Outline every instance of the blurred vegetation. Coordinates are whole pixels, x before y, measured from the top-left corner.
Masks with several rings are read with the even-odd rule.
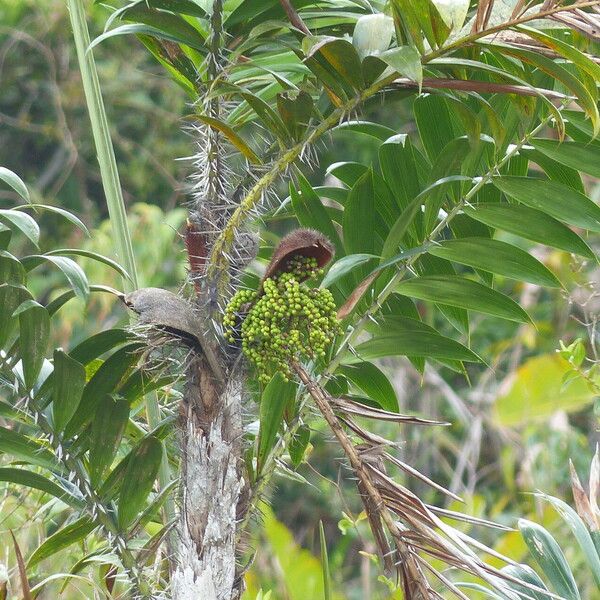
[[[529,309],[538,327],[482,319],[472,327],[475,348],[489,348],[483,357],[498,356],[491,368],[472,368],[467,379],[446,369],[418,374],[407,361],[386,359],[382,366],[393,382],[403,411],[414,411],[455,423],[445,429],[426,430],[380,425],[380,432],[403,443],[401,459],[466,499],[468,513],[513,527],[521,516],[544,525],[561,544],[576,577],[583,598],[595,598],[597,588],[565,522],[548,505],[530,493],[537,490],[571,500],[568,462],[571,458],[579,474],[587,472],[598,439],[598,394],[579,381],[565,386],[564,375],[574,369],[588,373],[598,357],[596,322],[599,304],[596,289],[600,274],[595,263],[571,263],[565,254],[546,250],[536,256],[550,266],[571,293],[517,284],[522,305]],[[39,217],[48,247],[82,247],[111,255],[112,245],[101,185],[64,0],[0,0],[0,164],[20,173],[37,201],[60,206],[75,212],[93,232],[87,241],[52,214]],[[142,285],[177,288],[185,273],[179,232],[185,219],[186,178],[191,166],[183,158],[193,153],[193,140],[183,131],[181,117],[187,113],[185,91],[173,84],[140,44],[127,36],[102,43],[95,52],[133,234]],[[342,467],[339,453],[325,429],[312,431],[310,460],[296,472],[280,475],[264,509],[263,530],[253,542],[259,553],[248,577],[248,598],[255,598],[259,590],[272,590],[272,599],[322,598],[319,521],[323,521],[335,590],[332,598],[352,600],[389,597],[385,584],[377,581],[372,547],[358,501],[348,485],[339,484]],[[41,511],[52,518],[41,495],[4,486],[0,503],[0,538],[5,549],[1,559],[15,570],[8,530],[14,530],[26,557],[50,531],[35,516]],[[122,310],[105,297],[92,301],[86,312],[75,302],[63,308],[55,345],[75,343],[87,334],[126,319]],[[373,141],[356,147],[339,131],[323,157],[323,162],[377,160]],[[529,561],[521,534],[482,529],[483,541],[517,561]],[[389,126],[406,132],[414,128],[400,100],[370,110],[389,111]],[[113,271],[91,262],[84,266],[91,282],[119,287]],[[427,502],[443,505],[444,500],[428,487],[406,478],[403,482]],[[81,553],[75,546],[53,561],[52,572],[67,572]],[[91,598],[91,588],[83,581],[73,580],[61,598]],[[58,275],[40,270],[32,286],[41,293],[53,288]],[[98,7],[93,10],[92,35],[100,34],[107,15]],[[3,189],[0,193],[2,207],[16,204],[15,195]],[[600,184],[586,180],[589,196],[599,198]],[[316,169],[312,181],[318,186],[332,177]],[[582,340],[576,348],[558,355],[559,339],[567,345]],[[58,586],[48,589],[40,598],[58,597]],[[594,236],[586,241],[598,250],[600,239]],[[508,291],[515,284],[507,280],[503,284]]]

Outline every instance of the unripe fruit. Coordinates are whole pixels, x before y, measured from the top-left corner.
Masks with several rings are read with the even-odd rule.
[[[295,256],[287,261],[288,271],[275,274],[262,282],[263,295],[247,290],[241,290],[234,295],[226,308],[223,323],[225,338],[231,341],[241,336],[242,351],[258,371],[258,380],[266,384],[277,371],[286,379],[293,377],[289,365],[292,360],[307,360],[325,356],[327,347],[341,331],[331,292],[326,289],[310,288],[305,282],[323,275],[316,257]]]

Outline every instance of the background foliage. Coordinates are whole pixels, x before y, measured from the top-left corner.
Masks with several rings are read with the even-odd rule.
[[[466,500],[466,513],[513,527],[519,517],[544,525],[560,543],[583,598],[591,598],[598,585],[584,551],[573,540],[569,525],[548,502],[530,493],[539,490],[572,502],[568,460],[586,480],[597,439],[597,280],[598,218],[586,212],[577,223],[560,206],[552,216],[591,230],[578,239],[562,230],[531,243],[531,213],[524,212],[494,238],[531,252],[539,260],[527,274],[511,272],[508,257],[493,277],[494,288],[514,298],[530,313],[533,323],[520,316],[514,305],[505,305],[511,320],[493,319],[471,311],[467,333],[464,309],[405,299],[440,300],[431,291],[411,290],[408,296],[395,296],[398,311],[475,350],[487,364],[467,366],[466,374],[452,353],[423,367],[422,357],[386,357],[377,364],[393,384],[391,389],[379,378],[378,397],[399,409],[454,423],[448,428],[422,429],[378,423],[376,433],[402,442],[401,459]],[[482,175],[495,161],[487,135],[498,139],[500,123],[481,119],[479,98],[461,96],[462,105],[443,93],[415,98],[401,89],[389,93],[386,104],[366,104],[356,117],[380,126],[347,125],[334,130],[328,143],[313,146],[315,167],[298,174],[289,189],[282,182],[277,193],[290,202],[266,215],[260,257],[264,262],[279,236],[298,224],[323,228],[323,222],[360,222],[338,246],[338,264],[356,265],[337,280],[338,299],[344,297],[375,265],[370,255],[381,256],[392,220],[384,212],[370,229],[363,222],[370,211],[352,201],[353,195],[380,203],[381,181],[394,182],[399,174],[392,151],[411,153],[422,189],[441,177]],[[59,215],[44,210],[35,216],[41,227],[40,253],[59,248],[80,248],[111,256],[112,244],[70,32],[63,2],[0,2],[0,141],[0,164],[21,175],[34,201],[71,210],[91,229],[91,238]],[[193,98],[188,80],[175,84],[132,36],[113,36],[94,48],[127,203],[142,285],[177,288],[184,274],[181,234],[184,181],[191,164],[173,159],[190,155],[192,143],[180,126]],[[280,469],[254,543],[260,550],[248,577],[248,598],[270,589],[274,598],[319,598],[323,592],[319,522],[323,523],[335,598],[388,598],[391,594],[372,561],[375,549],[352,486],[343,482],[340,455],[323,425],[313,422],[306,462],[295,470]],[[110,585],[111,552],[92,536],[74,535],[74,543],[45,561],[39,547],[72,518],[65,498],[52,500],[52,492],[26,489],[7,482],[2,495],[2,541],[13,588],[20,589],[17,565],[9,530],[13,530],[28,564],[30,583],[42,587],[40,597],[55,598],[65,581],[44,581],[49,575],[78,571],[65,587],[64,598],[86,598]],[[510,187],[514,176],[528,175],[600,197],[597,166],[598,142],[590,142],[594,125],[572,104],[567,112],[566,133],[581,152],[575,164],[556,142],[557,128],[543,130],[537,143],[528,139],[522,153],[503,166],[496,186],[487,185],[477,201],[492,204],[503,192],[532,210],[538,192]],[[83,300],[74,300],[55,313],[47,347],[74,347],[88,335],[126,325],[127,317],[111,295],[95,294],[83,313]],[[482,286],[492,283],[482,246],[440,245],[414,265],[418,273],[436,276],[475,274]],[[257,74],[241,69],[263,98],[275,98],[262,76],[278,64],[279,76],[298,85],[309,76],[287,50],[270,48]],[[65,270],[45,263],[27,274],[27,287],[44,306],[65,290]],[[477,538],[517,561],[536,565],[520,532],[477,529]],[[253,124],[259,117],[246,106],[226,116],[232,127],[251,123],[243,141],[257,150],[268,136]],[[487,220],[456,219],[455,238],[488,237],[500,218],[491,214]],[[78,259],[90,282],[119,287],[119,274],[95,259]],[[420,481],[398,475],[405,485],[430,504],[459,507]],[[116,389],[130,389],[130,405],[141,409],[143,371],[134,366]],[[131,420],[117,459],[155,435],[135,428]],[[355,397],[372,396],[373,389],[347,365],[345,383]],[[34,252],[29,240],[16,231],[9,251],[18,258]],[[539,100],[523,98],[519,120],[541,111]],[[91,12],[94,37],[102,32],[108,14],[98,8]],[[534,69],[506,58],[500,65],[518,77]],[[22,203],[9,186],[2,186],[2,209]],[[155,514],[141,537],[144,544],[161,529]],[[468,188],[459,178],[448,183],[450,197],[457,198]],[[553,88],[553,79],[539,69],[533,76],[540,88]],[[311,30],[330,17],[323,12],[304,16]],[[34,408],[20,426],[19,435],[33,434]],[[22,457],[46,468],[28,441]],[[580,90],[580,102],[592,112],[597,99]],[[353,32],[354,16],[338,27],[340,34]],[[350,79],[334,90],[342,98],[354,84]],[[172,406],[178,398],[168,387],[162,402]],[[90,373],[98,366],[95,355],[85,365]],[[344,217],[341,207],[355,207],[353,216]],[[6,414],[3,426],[10,431],[13,414]],[[323,198],[327,214],[315,213]],[[202,58],[187,50],[189,60],[200,62]],[[2,468],[16,467],[8,455]],[[580,69],[576,76],[593,87]],[[502,116],[502,98],[493,107]],[[165,426],[157,435],[164,438],[170,430]],[[342,264],[344,253],[356,257]],[[587,50],[584,38],[574,42]],[[427,230],[427,212],[420,226]],[[422,238],[416,230],[405,235]],[[252,39],[244,47],[252,53]]]

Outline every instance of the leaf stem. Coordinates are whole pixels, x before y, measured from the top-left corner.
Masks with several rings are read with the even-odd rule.
[[[123,284],[126,291],[132,291],[138,287],[137,275],[130,233],[128,227],[125,206],[116,161],[96,67],[92,52],[88,51],[90,39],[82,0],[67,0],[79,64],[97,155],[111,223],[114,230],[117,255],[129,275],[129,280],[124,278]]]
[[[367,99],[373,96],[396,79],[395,75],[386,78],[374,84],[336,109],[303,140],[287,150],[253,186],[233,213],[212,248],[209,260],[208,272],[209,276],[217,275],[222,282],[226,275],[229,264],[228,258],[234,242],[235,234],[263,198],[263,194],[276,180],[302,153],[305,148],[313,143],[343,119],[346,114],[350,112]]]
[[[328,396],[319,383],[312,380],[304,368],[298,363],[293,363],[291,366],[313,400],[341,446],[358,480],[359,488],[362,492],[364,507],[368,514],[371,525],[380,528],[379,521],[383,522],[395,542],[402,568],[409,569],[414,578],[409,585],[416,585],[425,591],[429,590],[429,585],[421,570],[416,566],[409,550],[403,541],[401,533],[397,523],[387,506],[369,471],[366,467],[354,444],[344,430],[331,406]],[[383,556],[384,560],[393,564],[396,562],[393,556]],[[380,546],[379,551],[384,550]]]

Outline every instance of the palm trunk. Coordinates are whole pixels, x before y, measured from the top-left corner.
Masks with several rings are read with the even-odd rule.
[[[238,518],[245,487],[242,466],[241,376],[232,375],[224,385],[217,384],[204,358],[199,357],[194,359],[188,370],[188,384],[182,407],[182,502],[179,526],[180,546],[176,569],[172,579],[172,600],[236,600],[242,593],[242,582],[237,569],[236,539]]]

